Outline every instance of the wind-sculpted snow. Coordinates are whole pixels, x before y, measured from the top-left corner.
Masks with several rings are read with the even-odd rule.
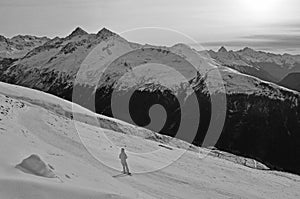
[[[54,178],[56,177],[54,173],[45,162],[43,162],[39,156],[35,154],[34,154],[23,160],[20,164],[16,165],[16,169],[17,168],[26,173],[30,173],[31,174],[45,177],[50,178]]]

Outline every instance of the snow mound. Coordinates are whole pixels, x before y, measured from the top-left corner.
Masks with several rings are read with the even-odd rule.
[[[37,155],[34,154],[23,160],[20,164],[16,165],[16,169],[17,168],[26,173],[28,173],[39,176],[50,178],[55,178],[56,176],[54,173],[41,158]]]

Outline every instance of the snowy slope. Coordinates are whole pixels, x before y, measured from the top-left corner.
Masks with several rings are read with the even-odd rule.
[[[104,165],[93,157],[82,144],[76,128],[81,128],[86,132],[86,136],[81,138],[94,150],[95,154],[117,168],[121,170],[115,149],[126,144],[129,157],[129,166],[134,174],[139,168],[146,169],[167,161],[182,150],[178,148],[169,149],[160,147],[161,155],[140,162],[136,153],[142,149],[153,150],[158,148],[158,143],[149,139],[132,136],[112,130],[107,127],[102,129],[86,123],[90,122],[76,122],[65,115],[73,108],[71,103],[41,92],[1,83],[0,88],[0,105],[1,109],[0,120],[0,198],[26,198],[30,199],[41,198],[96,198],[298,198],[300,194],[299,176],[279,172],[256,170],[215,157],[209,156],[203,159],[199,159],[199,154],[192,151],[186,152],[176,161],[165,168],[148,173],[135,174],[131,177],[127,176],[119,176],[119,171]],[[53,171],[58,178],[46,178],[25,173],[14,167],[31,154],[37,154]],[[101,136],[101,131],[105,131],[116,145],[107,144]],[[74,109],[85,114],[92,114],[83,108],[78,107]],[[102,123],[113,124],[109,118],[103,117]]]

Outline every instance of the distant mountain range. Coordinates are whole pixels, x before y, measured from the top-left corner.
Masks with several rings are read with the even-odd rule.
[[[35,48],[44,44],[51,39],[44,37],[39,37],[27,35],[23,36],[24,35],[20,35],[13,37],[10,39],[0,35],[0,58],[20,58],[27,54],[30,51]]]
[[[107,116],[113,116],[111,102],[113,93],[124,98],[134,88],[134,96],[129,107],[132,119],[135,123],[145,126],[150,122],[149,115],[149,107],[155,104],[161,104],[165,109],[168,117],[164,126],[160,133],[173,136],[176,134],[182,118],[190,118],[196,107],[189,107],[190,95],[187,82],[175,78],[168,73],[159,68],[150,72],[131,76],[118,83],[123,73],[132,71],[134,67],[142,64],[155,63],[173,65],[176,70],[185,74],[197,97],[201,113],[200,126],[197,131],[197,135],[193,143],[202,146],[212,116],[211,107],[211,102],[213,98],[223,94],[227,96],[227,109],[225,123],[221,136],[216,145],[217,148],[233,153],[253,158],[262,162],[273,168],[299,173],[300,154],[300,110],[299,103],[300,97],[298,92],[277,85],[280,80],[290,73],[297,71],[299,67],[299,56],[285,55],[276,55],[262,52],[258,52],[248,48],[234,52],[222,48],[217,52],[210,51],[199,53],[185,44],[179,44],[169,47],[163,47],[137,44],[128,41],[116,34],[104,28],[95,34],[90,34],[77,27],[71,34],[63,38],[44,39],[45,41],[21,53],[17,53],[9,48],[0,61],[0,81],[24,86],[44,91],[68,100],[72,100],[73,89],[82,89],[82,94],[75,99],[85,103],[81,105]],[[192,63],[198,68],[196,72],[188,68],[188,63]],[[216,78],[214,71],[220,71],[223,81]],[[103,73],[103,68],[111,64],[111,69]],[[183,101],[183,107],[179,106],[178,101]],[[185,108],[190,111],[180,113]],[[220,89],[224,83],[225,90]],[[95,103],[95,108],[91,106]]]
[[[246,74],[257,77],[263,80],[276,83],[287,87],[292,89],[296,88],[292,85],[287,84],[289,83],[281,84],[281,82],[285,77],[291,73],[300,72],[300,55],[294,55],[284,54],[282,55],[269,53],[260,51],[256,51],[252,49],[247,47],[241,50],[235,51],[228,51],[225,47],[221,47],[217,52],[211,51],[213,50],[208,51],[211,57],[221,64],[229,67],[239,71]]]

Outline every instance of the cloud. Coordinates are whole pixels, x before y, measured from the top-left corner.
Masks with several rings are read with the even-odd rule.
[[[300,31],[300,22],[298,21],[289,21],[291,22],[287,22],[275,23],[267,24],[263,25],[263,28],[275,29],[287,31]]]
[[[247,39],[251,42],[255,42],[262,45],[267,45],[279,47],[292,47],[299,48],[300,46],[300,34],[263,34],[259,35],[252,35],[243,37],[241,38]]]

